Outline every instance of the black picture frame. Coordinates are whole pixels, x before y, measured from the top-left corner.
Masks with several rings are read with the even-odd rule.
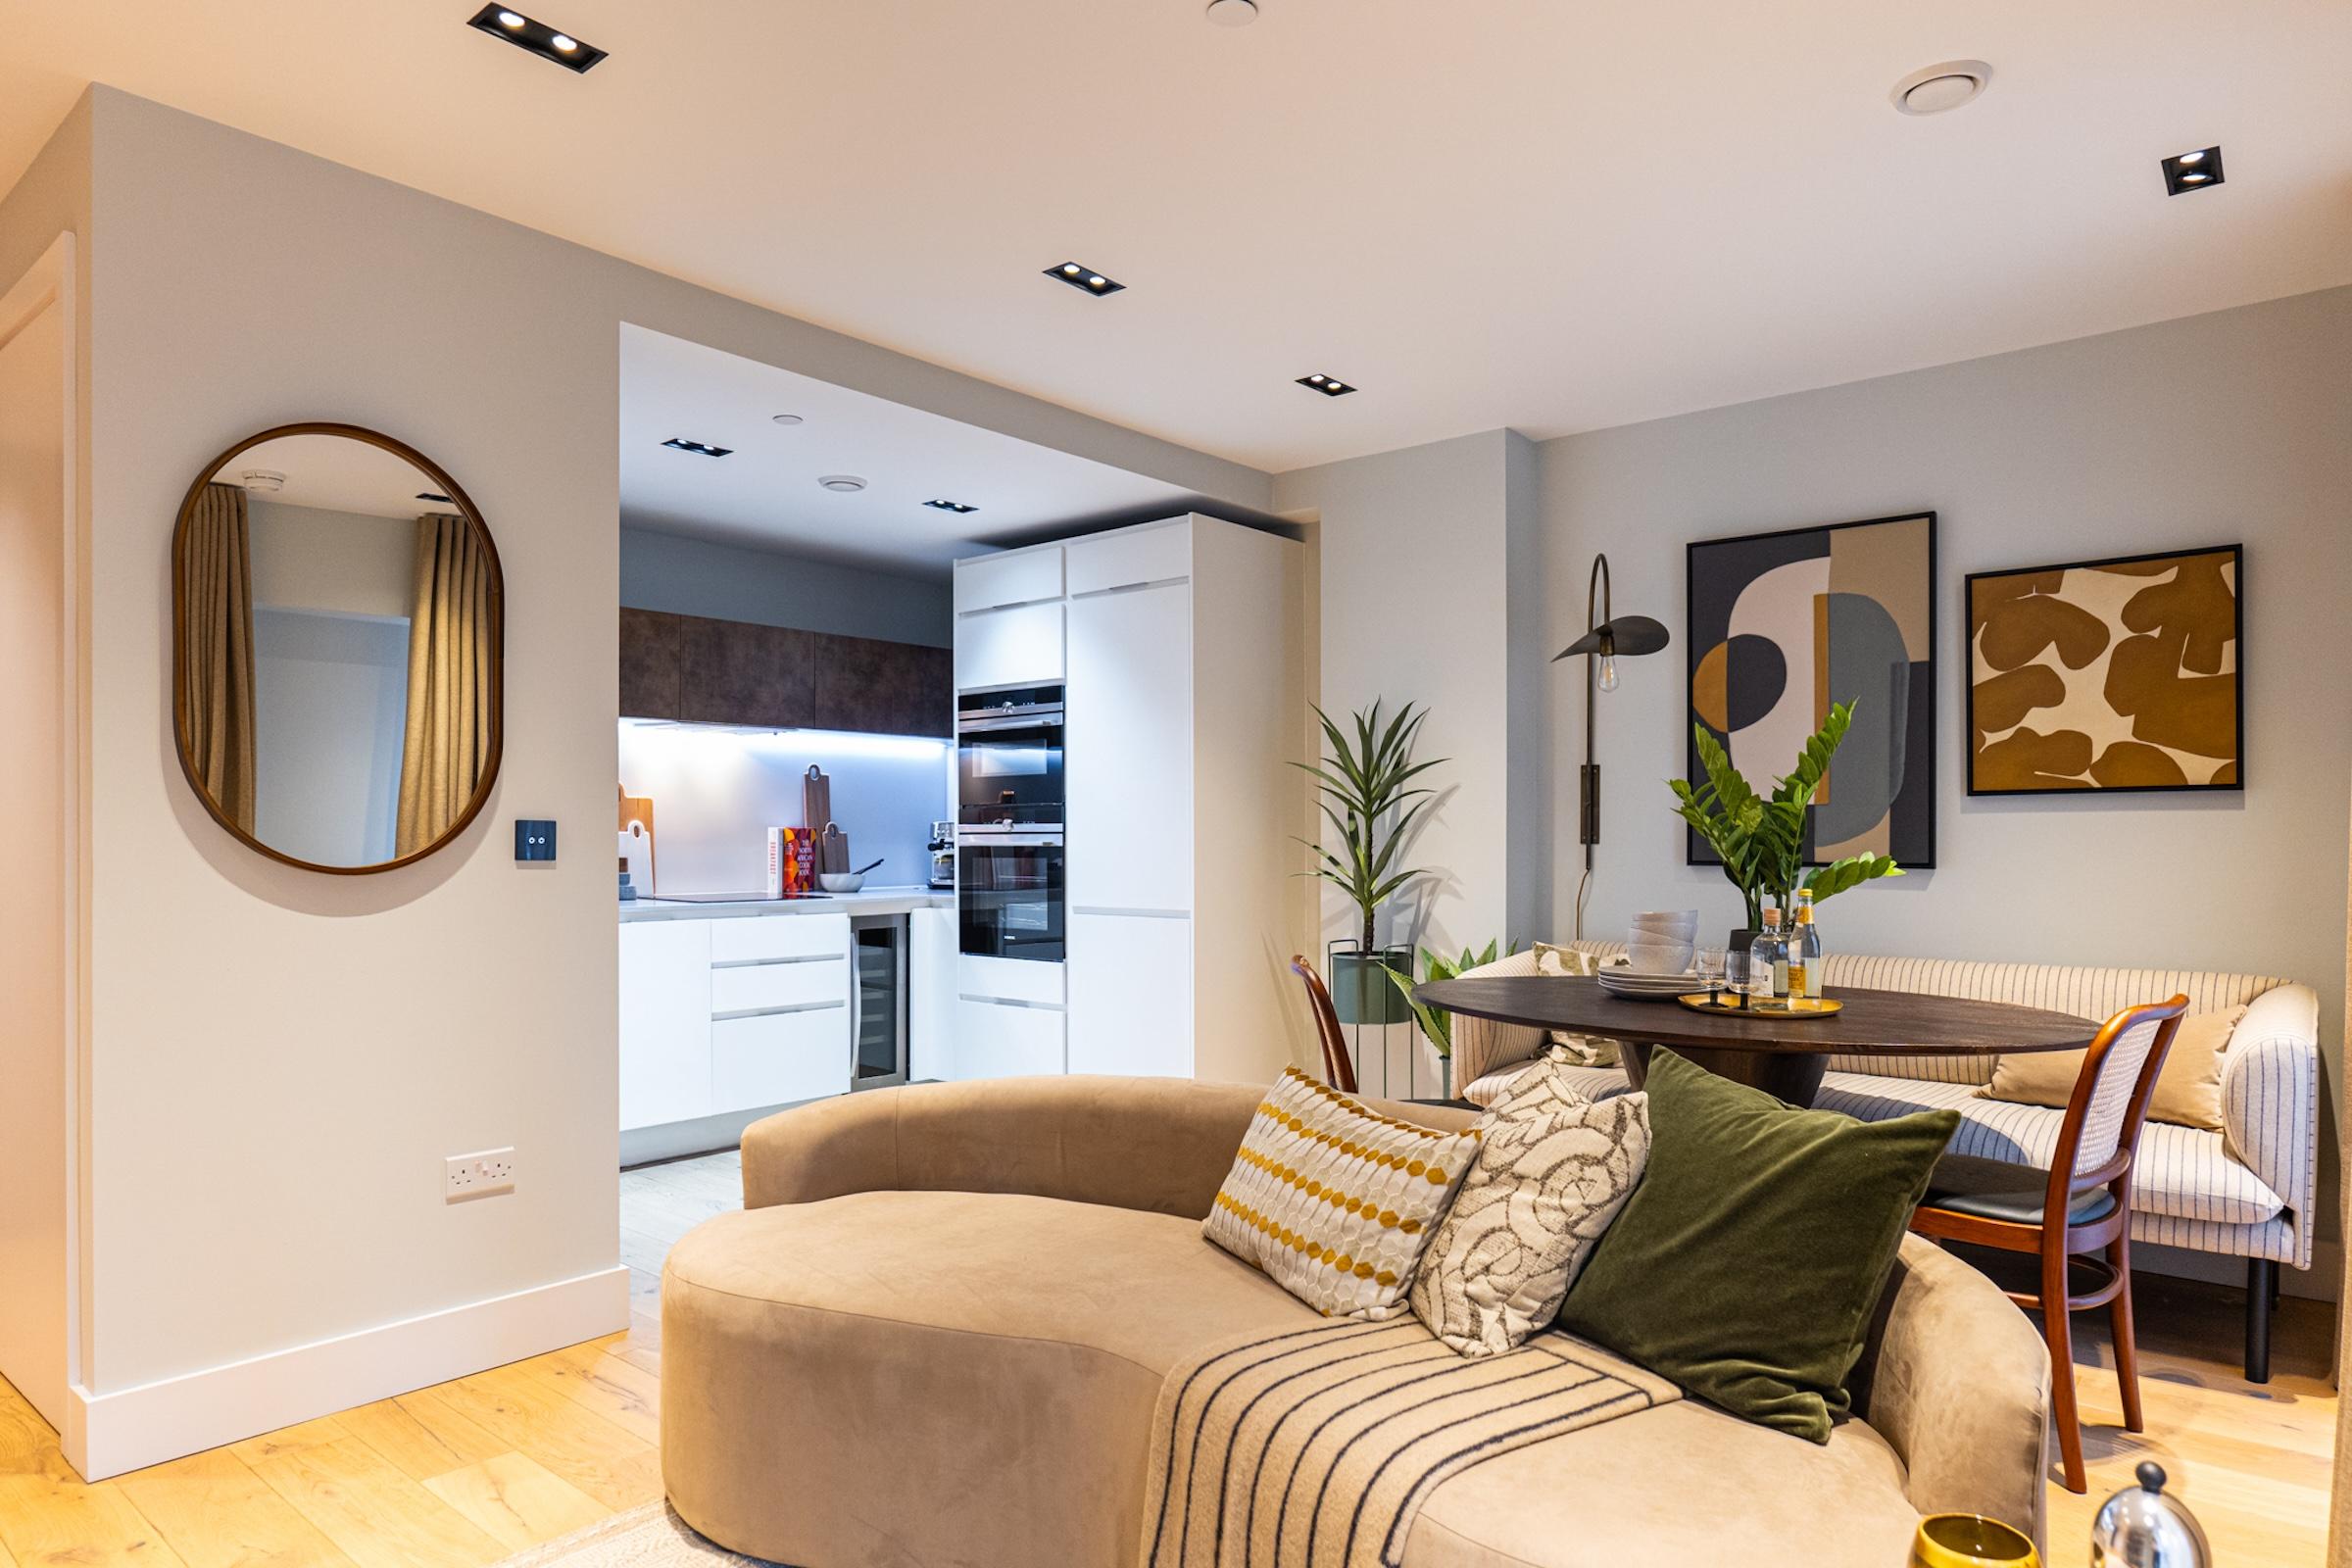
[[[1689,541],[1686,546],[1685,680],[1681,711],[1686,779],[1702,777],[1691,728],[1697,717],[1691,686],[1711,644],[1701,622],[1699,599],[1703,553],[1713,549],[1784,542],[1793,548],[1804,538],[1891,524],[1926,522],[1925,588],[1927,659],[1913,662],[1905,728],[1907,754],[1904,794],[1916,789],[1914,837],[1924,842],[1925,853],[1902,854],[1902,849],[1920,850],[1920,843],[1889,847],[1904,870],[1934,870],[1936,864],[1940,771],[1936,749],[1940,731],[1937,686],[1940,633],[1936,573],[1939,544],[1937,512],[1924,509],[1845,521],[1759,531]],[[1685,825],[1686,864],[1712,866],[1722,863],[1693,830]],[[1808,820],[1804,865],[1827,863],[1816,856]]]
[[[1991,799],[2045,798],[2097,798],[2122,795],[2243,793],[2247,771],[2245,737],[2244,547],[2242,541],[2043,564],[1981,570],[1964,575],[1960,592],[1960,610],[1963,699],[1963,782],[1967,797]],[[2231,558],[2231,639],[2234,691],[2233,757],[2235,777],[2228,782],[2101,786],[2096,784],[2031,788],[1980,788],[1977,778],[1976,673],[1976,621],[1974,608],[1976,584],[1984,580],[2124,565],[2225,554]]]

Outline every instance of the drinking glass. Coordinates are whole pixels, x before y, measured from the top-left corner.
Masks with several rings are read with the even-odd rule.
[[[1726,951],[1719,947],[1701,947],[1694,953],[1694,965],[1696,977],[1707,986],[1710,1004],[1718,1001],[1718,993],[1726,971]]]

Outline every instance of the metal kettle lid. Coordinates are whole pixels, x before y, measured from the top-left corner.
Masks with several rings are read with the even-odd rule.
[[[2212,1553],[2200,1525],[2186,1506],[2162,1492],[2168,1478],[2163,1468],[2150,1460],[2136,1466],[2137,1484],[2118,1493],[2100,1508],[2091,1531],[2091,1562],[2094,1568],[2212,1568]]]

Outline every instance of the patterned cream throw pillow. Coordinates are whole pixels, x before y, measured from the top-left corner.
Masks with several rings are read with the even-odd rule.
[[[1584,1100],[1548,1061],[1523,1075],[1481,1124],[1483,1137],[1476,1159],[1412,1286],[1409,1304],[1435,1336],[1465,1358],[1506,1353],[1551,1323],[1576,1276],[1640,1182],[1650,1145],[1646,1095],[1632,1093],[1597,1102]]]
[[[1477,1153],[1477,1132],[1444,1133],[1387,1117],[1291,1067],[1261,1102],[1202,1229],[1207,1240],[1261,1270],[1303,1302],[1330,1316],[1372,1321],[1397,1312],[1436,1226]]]
[[[1549,1037],[1551,1048],[1574,1064],[1590,1066],[1615,1066],[1621,1063],[1618,1042],[1553,1030]],[[1542,975],[1559,977],[1589,976],[1597,972],[1599,961],[1590,954],[1538,941],[1533,947],[1537,972]]]

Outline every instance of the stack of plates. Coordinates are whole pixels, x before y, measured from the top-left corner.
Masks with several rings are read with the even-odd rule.
[[[1620,967],[1604,967],[1597,972],[1596,978],[1603,989],[1612,995],[1631,1000],[1670,1001],[1694,989],[1697,983],[1686,974],[1645,973]]]

